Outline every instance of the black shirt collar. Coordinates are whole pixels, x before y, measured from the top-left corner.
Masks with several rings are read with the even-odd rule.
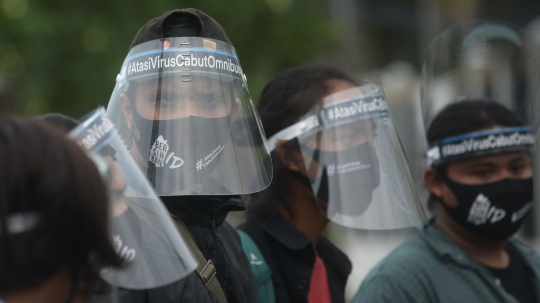
[[[280,214],[276,212],[258,223],[261,227],[265,231],[282,244],[290,249],[295,250],[299,250],[304,248],[308,245],[311,245],[311,240],[303,233],[290,222],[286,219]]]

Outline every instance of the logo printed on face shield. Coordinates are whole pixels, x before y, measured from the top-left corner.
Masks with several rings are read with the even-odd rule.
[[[235,74],[240,77],[244,75],[241,67],[238,62],[236,57],[231,58],[214,55],[199,57],[192,54],[179,54],[175,57],[168,57],[170,56],[163,57],[159,55],[152,57],[136,59],[127,64],[127,80],[128,80],[141,74],[148,74],[160,69],[174,70],[176,67],[207,68],[215,69],[223,71],[227,71]]]
[[[225,146],[220,145],[217,147],[209,154],[203,159],[199,159],[196,163],[196,167],[197,171],[198,171],[205,167],[213,161],[223,150]]]
[[[486,196],[481,193],[477,196],[470,209],[467,221],[477,225],[485,224],[489,220],[490,223],[494,223],[504,218],[507,212],[503,209],[499,209],[494,206],[491,206],[491,202]]]
[[[177,168],[183,166],[184,162],[180,157],[174,156],[174,152],[171,152],[167,157],[167,153],[169,149],[169,145],[167,144],[167,140],[164,139],[162,135],[159,135],[152,147],[150,151],[149,161],[153,163],[157,167],[163,167],[167,164],[173,159],[173,161],[169,167],[171,169]]]
[[[83,145],[85,149],[92,149],[96,145],[109,136],[114,129],[113,123],[107,119],[103,119],[100,123],[95,124],[90,128],[86,131],[86,136],[81,140],[81,144]]]
[[[119,235],[114,235],[113,238],[113,244],[115,251],[119,254],[121,258],[128,262],[132,261],[135,257],[136,256],[136,252],[133,248],[129,248],[127,245],[123,245],[123,243]]]
[[[357,100],[341,103],[342,102],[325,107],[323,116],[327,117],[330,123],[334,121],[374,112],[383,112],[388,110],[383,98],[377,97],[376,98],[365,100]]]

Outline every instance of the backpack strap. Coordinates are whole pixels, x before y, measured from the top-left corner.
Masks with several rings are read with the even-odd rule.
[[[214,265],[211,260],[207,260],[202,253],[194,240],[192,235],[187,227],[183,221],[176,216],[172,215],[176,226],[179,231],[196,258],[198,262],[198,266],[196,270],[197,273],[208,290],[214,293],[219,303],[228,303],[227,299],[221,286],[216,276],[216,269]]]
[[[250,263],[251,269],[257,283],[259,295],[260,303],[276,303],[274,288],[272,278],[272,271],[258,247],[248,234],[240,230],[237,230],[240,236],[242,244],[242,247]]]

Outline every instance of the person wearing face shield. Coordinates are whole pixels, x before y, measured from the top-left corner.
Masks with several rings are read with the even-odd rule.
[[[96,154],[85,154],[80,147],[44,121],[11,118],[0,122],[0,206],[0,302],[13,303],[24,302],[53,303],[90,302],[93,290],[98,281],[100,271],[106,268],[121,268],[124,262],[114,248],[110,234],[109,168],[107,162]]]
[[[122,289],[120,302],[257,302],[256,284],[236,231],[224,220],[228,213],[245,209],[239,195],[260,191],[270,184],[272,173],[271,161],[266,147],[266,140],[249,94],[247,83],[235,50],[223,28],[211,17],[196,9],[177,9],[150,20],[141,28],[135,37],[117,78],[117,82],[107,109],[107,113],[140,168],[173,217],[179,230],[199,262],[196,272],[179,281],[152,289]]]
[[[364,280],[352,302],[537,302],[540,298],[540,256],[531,248],[512,237],[521,227],[533,204],[533,146],[535,141],[534,120],[537,80],[538,66],[530,55],[526,36],[518,28],[508,24],[489,21],[481,21],[454,26],[442,33],[432,43],[424,60],[422,98],[425,122],[428,126],[427,137],[430,147],[427,152],[429,166],[424,173],[424,181],[430,193],[429,202],[436,213],[429,222],[418,226],[418,233],[395,250],[375,267]]]
[[[422,217],[422,211],[393,125],[381,87],[371,82],[360,86],[348,75],[336,68],[318,65],[305,65],[282,71],[263,89],[258,108],[272,154],[275,175],[273,183],[264,191],[253,194],[248,210],[248,221],[239,226],[242,241],[258,283],[261,302],[345,302],[345,286],[352,267],[348,257],[321,234],[330,221],[351,228],[374,229],[389,229],[410,226]],[[403,168],[401,174],[389,174],[396,167]]]
[[[109,169],[111,232],[115,251],[124,261],[125,266],[120,269],[104,268],[100,271],[101,280],[94,288],[93,302],[115,302],[118,298],[118,288],[137,289],[153,288],[169,284],[183,278],[194,271],[197,264],[188,246],[177,231],[173,221],[130,155],[112,123],[108,118],[103,108],[99,108],[82,118],[80,122],[61,114],[53,113],[37,116],[34,120],[42,120],[72,138],[84,149],[90,153],[99,155],[107,162]]]

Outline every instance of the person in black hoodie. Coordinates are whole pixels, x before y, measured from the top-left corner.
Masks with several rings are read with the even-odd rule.
[[[235,50],[223,28],[212,18],[197,9],[177,9],[150,20],[139,30],[130,47],[130,51],[122,67],[107,110],[134,157],[173,217],[185,239],[190,242],[200,264],[196,272],[179,281],[158,288],[142,290],[121,289],[119,301],[136,303],[169,302],[232,302],[247,303],[258,302],[257,286],[237,233],[225,220],[228,212],[245,210],[239,194],[262,190],[271,181],[271,162],[267,151],[264,147],[264,137],[247,88],[246,78],[241,69]]]

